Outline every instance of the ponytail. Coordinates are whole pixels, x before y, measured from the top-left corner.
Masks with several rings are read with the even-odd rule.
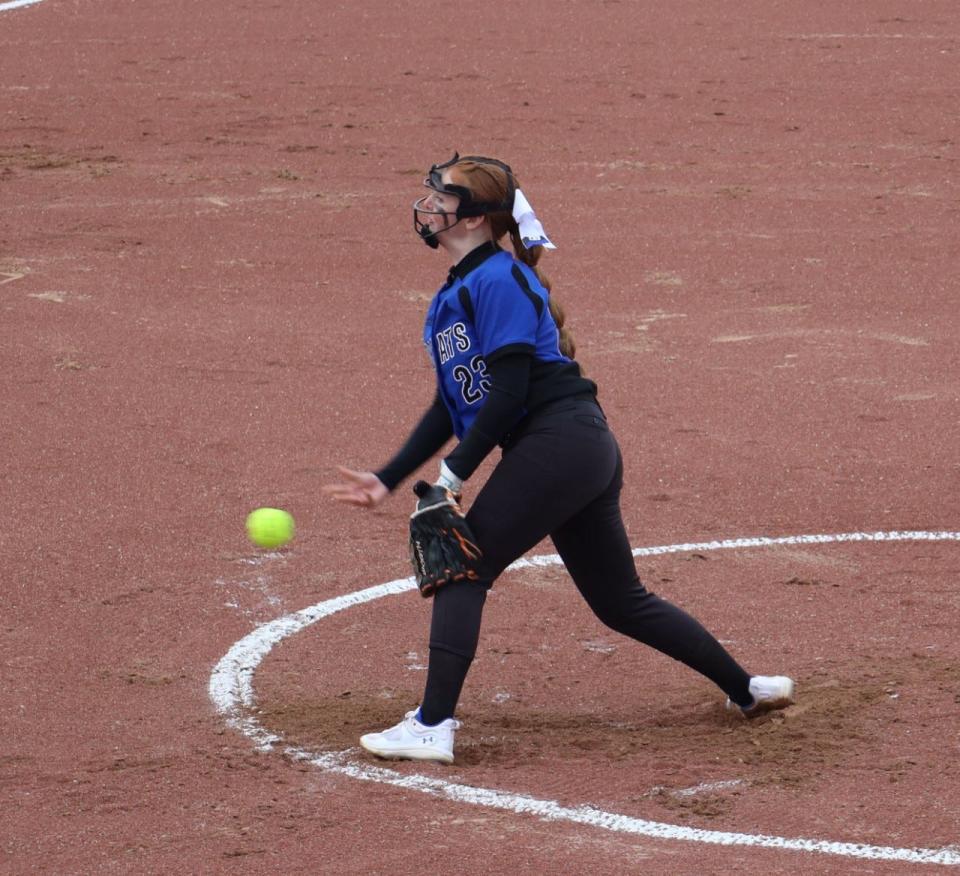
[[[520,236],[518,227],[511,217],[509,231],[508,231],[515,254],[518,259],[533,270],[539,281],[548,292],[548,300],[550,312],[557,326],[559,335],[559,348],[561,353],[568,358],[574,359],[576,347],[572,332],[565,326],[566,316],[564,309],[555,298],[552,293],[552,284],[548,277],[537,267],[544,250],[543,246],[538,246],[528,249],[524,246]]]

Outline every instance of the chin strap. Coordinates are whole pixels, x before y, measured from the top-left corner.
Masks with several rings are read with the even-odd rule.
[[[556,247],[547,236],[532,207],[521,190],[518,187],[515,191],[512,213],[514,219],[518,225],[521,239],[525,248],[530,249],[536,246],[542,246],[548,249],[555,249]]]

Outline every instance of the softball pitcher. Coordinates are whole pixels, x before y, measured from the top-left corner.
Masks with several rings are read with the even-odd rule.
[[[335,500],[373,508],[456,435],[456,445],[440,462],[437,482],[454,500],[485,457],[499,444],[502,456],[465,516],[481,556],[476,573],[433,590],[427,678],[422,703],[392,728],[360,737],[361,746],[378,757],[452,762],[458,698],[476,652],[486,594],[502,570],[549,535],[582,597],[604,624],[683,663],[713,681],[747,717],[792,703],[795,684],[785,676],[750,676],[703,626],[682,610],[645,589],[638,576],[619,507],[623,471],[620,451],[597,399],[597,385],[583,375],[575,359],[573,340],[538,263],[545,250],[554,248],[509,166],[493,158],[455,155],[449,162],[432,166],[424,182],[429,192],[413,204],[414,228],[430,248],[442,247],[454,265],[428,308],[423,337],[436,370],[436,397],[392,460],[374,473],[340,468],[341,480],[324,488]]]

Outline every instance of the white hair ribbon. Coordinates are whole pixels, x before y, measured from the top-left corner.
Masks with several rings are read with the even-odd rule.
[[[548,249],[555,249],[556,247],[547,236],[533,209],[520,189],[516,188],[515,193],[512,215],[518,225],[521,239],[525,248],[530,249],[536,246],[542,246]]]

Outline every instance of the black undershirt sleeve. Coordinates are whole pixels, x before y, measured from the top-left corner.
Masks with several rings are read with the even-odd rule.
[[[487,372],[491,382],[487,397],[475,420],[461,441],[445,460],[448,467],[464,481],[471,476],[484,459],[521,417],[528,394],[531,368],[533,357],[528,353],[511,353],[487,361]]]
[[[436,453],[453,434],[452,420],[446,407],[438,393],[429,407],[411,433],[408,439],[393,458],[375,474],[391,492],[408,476]]]

